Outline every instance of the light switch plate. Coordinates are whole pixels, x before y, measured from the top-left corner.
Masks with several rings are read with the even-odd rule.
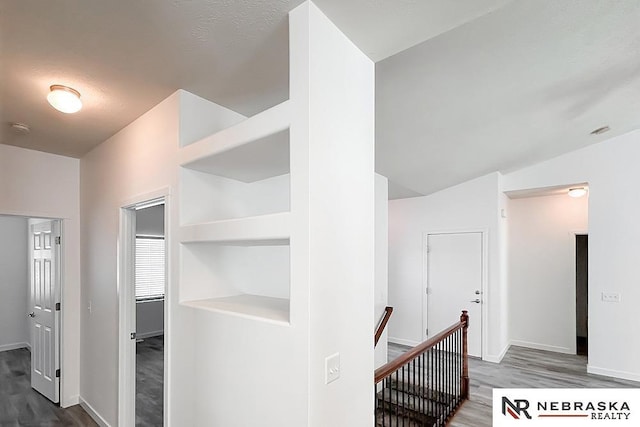
[[[327,357],[325,360],[325,383],[328,384],[336,380],[340,377],[340,357],[339,353],[336,353]]]
[[[602,301],[605,302],[610,302],[619,303],[621,299],[621,295],[619,293],[607,292],[602,292]]]

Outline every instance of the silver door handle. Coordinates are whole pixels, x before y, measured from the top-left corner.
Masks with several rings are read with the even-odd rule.
[[[472,300],[469,302],[475,303],[479,303],[482,301],[479,299],[474,299],[476,300]]]
[[[32,312],[27,315],[32,318],[36,317],[35,316],[35,313],[33,312]]]

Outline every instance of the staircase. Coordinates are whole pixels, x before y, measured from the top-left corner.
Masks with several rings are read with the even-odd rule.
[[[390,381],[385,388],[377,393],[376,402],[376,426],[434,426],[441,425],[446,419],[446,415],[456,408],[458,401],[455,396],[439,392],[404,382]]]
[[[468,316],[464,310],[459,322],[434,337],[415,347],[399,357],[376,370],[375,380],[377,393],[375,414],[376,426],[391,427],[445,426],[468,395],[468,369],[466,336],[468,325]]]

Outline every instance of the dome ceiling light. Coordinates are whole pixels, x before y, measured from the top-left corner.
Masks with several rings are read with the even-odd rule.
[[[76,89],[61,85],[50,85],[50,92],[47,96],[47,99],[51,106],[52,106],[59,111],[69,114],[78,112],[82,107],[82,102],[80,99],[80,94]]]
[[[587,189],[584,187],[581,187],[577,188],[573,188],[569,189],[568,194],[570,197],[577,198],[585,196],[587,193]]]

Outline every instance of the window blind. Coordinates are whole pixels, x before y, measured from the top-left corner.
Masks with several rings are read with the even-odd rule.
[[[164,297],[165,281],[165,242],[164,238],[143,237],[136,237],[135,270],[135,294],[137,300]]]

